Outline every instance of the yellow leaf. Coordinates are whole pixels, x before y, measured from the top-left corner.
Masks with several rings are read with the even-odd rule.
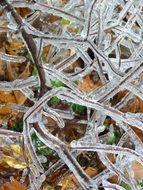
[[[16,100],[14,95],[12,91],[0,91],[0,100],[1,102],[10,103],[16,103]]]
[[[16,169],[24,169],[28,166],[27,165],[25,162],[18,160],[15,159],[15,158],[8,156],[4,156],[3,158],[6,163],[11,167],[12,167]]]
[[[13,152],[17,154],[18,155],[22,155],[23,154],[22,149],[19,145],[15,144],[11,144],[10,146]]]
[[[64,182],[61,190],[65,190],[67,187],[70,181],[69,180],[65,180]]]
[[[23,47],[23,45],[22,41],[14,40],[12,41],[7,41],[3,43],[5,44],[3,44],[5,48],[9,53],[9,54],[14,55],[16,54],[16,50],[17,51]]]
[[[54,190],[54,187],[53,187],[47,183],[44,182],[42,190]]]

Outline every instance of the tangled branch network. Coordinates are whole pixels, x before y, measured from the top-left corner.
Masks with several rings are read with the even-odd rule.
[[[0,0],[0,5],[4,10],[9,24],[7,30],[13,33],[15,38],[21,38],[25,45],[38,72],[38,78],[34,76],[18,81],[0,83],[0,88],[4,90],[19,90],[23,93],[33,102],[33,106],[29,108],[16,105],[20,112],[25,112],[23,120],[24,122],[24,127],[22,135],[24,139],[24,146],[29,152],[31,159],[30,163],[32,163],[29,176],[30,180],[30,188],[34,190],[39,189],[46,175],[65,163],[80,183],[79,189],[97,190],[102,185],[106,189],[116,189],[120,190],[124,189],[122,186],[106,181],[112,176],[116,175],[134,190],[139,189],[133,175],[131,164],[135,160],[143,164],[143,143],[133,129],[135,127],[143,132],[143,117],[142,113],[123,113],[121,109],[134,95],[143,100],[142,72],[143,66],[143,0],[69,0],[64,4],[57,0],[38,0],[34,1],[16,0]],[[54,95],[64,101],[81,105],[87,107],[86,131],[84,137],[76,141],[72,141],[70,145],[66,145],[63,141],[48,130],[43,121],[43,117],[50,117],[55,120],[57,124],[60,128],[64,128],[65,118],[70,121],[74,116],[73,112],[63,113],[56,109],[49,107],[47,103]],[[93,178],[89,177],[78,163],[76,159],[77,154],[83,151],[95,151],[106,168],[100,173]],[[31,135],[33,131],[37,134],[38,138],[46,145],[56,151],[61,160],[57,162],[46,171],[45,171],[41,162],[35,151],[34,145],[32,144]],[[103,141],[99,131],[108,115],[122,131],[122,135],[117,145],[110,145]],[[79,89],[75,81],[79,80],[83,80],[85,76],[94,72],[100,81],[102,85],[87,92]],[[127,89],[126,95],[115,105],[111,105],[111,100],[119,91]],[[26,59],[20,56],[13,56],[1,53],[0,58],[9,61],[17,61],[22,62]],[[32,9],[32,13],[29,17],[23,18],[15,11],[19,7]],[[67,68],[79,59],[83,62],[83,66],[70,72],[66,72]],[[70,32],[67,30],[67,26],[59,22],[58,18],[62,18],[65,22],[70,21],[71,25],[79,30]],[[43,47],[50,45],[50,49],[44,65],[41,57]],[[49,85],[49,80],[59,80],[67,86],[56,88]],[[132,149],[122,146],[129,137],[136,148]],[[57,18],[57,22],[48,23],[47,18],[51,13]],[[115,161],[113,164],[106,155],[109,153],[115,154]],[[38,97],[35,97],[31,87],[39,87],[39,92]],[[9,131],[9,135],[21,135],[21,134]],[[37,27],[33,23],[38,19],[39,23]],[[1,133],[6,134],[6,130],[1,129]],[[69,50],[72,50],[72,54],[68,54]]]

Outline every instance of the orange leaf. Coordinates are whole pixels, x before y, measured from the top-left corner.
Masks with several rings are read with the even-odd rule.
[[[8,53],[12,55],[16,55],[17,51],[19,51],[23,46],[24,45],[22,41],[18,40],[14,40],[12,41],[7,41],[3,43],[3,44],[5,48],[8,52]]]
[[[13,181],[5,183],[0,189],[1,190],[26,190],[26,187],[25,187],[17,181],[15,180],[13,180]]]
[[[132,167],[134,174],[135,181],[136,180],[138,180],[143,179],[143,164],[142,166],[139,162],[135,161],[132,163]]]
[[[97,87],[101,86],[101,82],[99,81],[98,80],[95,84],[91,77],[92,76],[88,75],[86,76],[85,76],[82,82],[80,81],[78,81],[78,85],[79,89],[87,92],[93,89],[93,88],[97,88]]]
[[[18,8],[16,9],[18,13],[19,15],[20,13],[20,16],[24,17],[30,13],[32,11],[28,8]]]
[[[61,182],[58,184],[62,186],[62,190],[76,190],[78,186],[79,187],[80,186],[79,182],[77,180],[74,175],[69,175],[66,177],[61,181],[59,181]],[[92,167],[87,167],[85,171],[88,176],[93,177],[97,175],[98,173],[97,169],[96,169]]]

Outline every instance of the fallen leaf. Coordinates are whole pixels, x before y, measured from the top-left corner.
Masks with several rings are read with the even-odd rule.
[[[18,155],[21,156],[23,154],[22,147],[21,149],[20,145],[16,144],[11,144],[10,146],[13,152]]]
[[[24,79],[30,76],[31,76],[32,72],[32,69],[30,63],[29,63],[24,67],[24,71],[23,69],[22,73],[19,73],[18,78],[19,79]]]
[[[78,81],[78,83],[77,84],[79,89],[87,92],[93,89],[93,88],[97,88],[97,87],[101,86],[101,82],[99,81],[98,81],[95,83],[90,76],[91,75],[86,75],[83,80],[84,81]]]
[[[61,17],[51,14],[49,14],[48,17],[48,21],[49,23],[53,23],[61,19],[59,18]]]
[[[6,116],[15,115],[16,113],[16,111],[14,111],[10,108],[8,104],[11,103],[16,103],[16,100],[12,91],[6,92],[8,91],[0,91],[0,103],[1,101],[0,106],[0,115],[4,116],[8,115]],[[3,116],[1,119],[3,120]]]
[[[23,7],[21,8],[16,8],[16,10],[20,16],[24,17],[30,13],[32,11],[28,8]]]
[[[74,175],[68,175],[66,178],[65,176],[63,180],[59,182],[59,185],[62,186],[62,190],[77,190],[77,189],[80,185],[78,181],[75,177]],[[96,169],[92,167],[88,167],[85,171],[88,176],[92,178],[93,177],[97,175],[98,173],[97,169]]]
[[[5,183],[1,188],[0,186],[0,190],[27,190],[26,187],[25,188],[22,184],[15,180],[13,180],[13,181]]]
[[[12,91],[8,92],[10,91],[0,91],[0,101],[4,103],[16,103],[16,100],[14,96]]]
[[[0,61],[0,80],[2,81],[6,80],[6,74],[5,76],[6,70],[7,70],[5,61],[1,60]]]
[[[16,159],[10,156],[3,156],[3,160],[11,167],[12,167],[16,169],[25,169],[27,166],[28,165],[24,162]]]
[[[132,164],[132,168],[134,173],[134,179],[137,180],[143,179],[143,165],[136,161],[135,160]]]
[[[69,184],[69,180],[65,180],[62,186],[62,189],[60,190],[65,190]]]
[[[20,105],[24,104],[27,99],[27,98],[22,92],[18,91],[14,91],[14,93],[17,104],[21,104]]]
[[[54,187],[50,185],[46,182],[44,182],[42,190],[54,190]]]
[[[132,164],[132,169],[134,173],[134,178],[135,180],[139,180],[143,179],[143,165],[136,161],[133,161]],[[118,184],[119,182],[120,181],[118,176],[114,176],[110,178],[110,180],[113,184],[114,183]],[[125,175],[128,176],[126,171],[125,170]]]
[[[3,45],[10,55],[16,55],[19,50],[24,46],[23,42],[19,40],[15,40],[11,41],[7,41],[3,43]]]

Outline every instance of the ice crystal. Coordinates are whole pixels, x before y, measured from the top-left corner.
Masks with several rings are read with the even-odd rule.
[[[143,64],[142,60],[143,54],[143,0],[80,0],[67,0],[65,4],[57,0],[44,1],[40,0],[34,1],[21,1],[11,0],[10,4],[5,0],[1,0],[0,4],[6,11],[9,24],[7,29],[14,32],[17,31],[14,38],[22,38],[33,63],[39,63],[39,67],[43,71],[46,81],[46,85],[51,87],[38,98],[34,98],[34,93],[31,87],[39,87],[40,90],[43,84],[39,70],[38,78],[33,76],[26,79],[22,79],[11,82],[0,82],[0,89],[8,91],[15,90],[19,90],[29,98],[33,102],[33,106],[29,108],[24,106],[13,104],[10,106],[14,109],[24,113],[23,121],[24,125],[23,133],[8,131],[9,136],[23,136],[25,146],[28,150],[31,158],[30,169],[30,174],[31,190],[39,189],[48,174],[66,164],[73,173],[79,182],[82,189],[89,189],[93,190],[98,189],[102,185],[106,190],[111,189],[123,190],[125,188],[118,184],[114,184],[108,181],[110,177],[116,174],[120,180],[130,186],[134,190],[140,189],[135,181],[131,165],[135,160],[143,164],[143,145],[141,140],[132,128],[136,127],[143,132],[143,120],[142,113],[125,113],[121,111],[125,104],[135,96],[143,100],[142,77]],[[84,137],[70,143],[70,148],[59,138],[51,133],[46,127],[44,121],[43,117],[51,117],[61,129],[65,127],[65,119],[70,121],[74,119],[76,115],[73,110],[61,110],[48,106],[48,101],[55,96],[64,101],[86,107],[87,114],[86,121],[79,120],[87,125]],[[88,176],[77,161],[76,158],[77,153],[84,151],[96,151],[101,161],[106,167],[106,169],[93,178]],[[46,145],[58,153],[60,160],[50,167],[45,172],[40,158],[36,153],[31,137],[33,130],[39,139]],[[106,131],[105,120],[109,116],[116,124],[122,132],[118,144],[109,145],[107,140],[99,134]],[[85,75],[94,73],[94,78],[100,81],[102,85],[98,87],[94,87],[88,92],[80,89],[75,81],[79,80],[83,82]],[[22,56],[14,56],[1,52],[0,59],[4,60],[9,64],[12,62],[18,62],[22,64],[26,58]],[[14,12],[16,7],[29,7],[33,13],[24,18],[16,17]],[[127,89],[127,94],[115,105],[111,104],[111,100],[119,91]],[[80,59],[84,65],[80,68],[72,69],[72,72],[67,72],[67,68]],[[50,46],[45,62],[41,60],[41,52],[45,46]],[[124,143],[129,137],[135,146],[134,150],[128,147],[123,147]],[[60,80],[65,86],[57,87],[50,85],[50,80]],[[57,16],[57,20],[51,24],[47,18],[52,15]],[[37,18],[42,25],[41,29],[32,25]],[[108,153],[114,154],[115,160],[113,164],[108,157]],[[8,134],[6,129],[0,129],[1,136]],[[72,28],[72,32],[67,28],[70,24]],[[12,7],[8,11],[7,4]],[[31,41],[28,41],[27,35],[29,35]],[[109,129],[109,133],[114,132]],[[35,45],[31,47],[30,43]],[[129,175],[125,175],[125,169],[127,174]]]

